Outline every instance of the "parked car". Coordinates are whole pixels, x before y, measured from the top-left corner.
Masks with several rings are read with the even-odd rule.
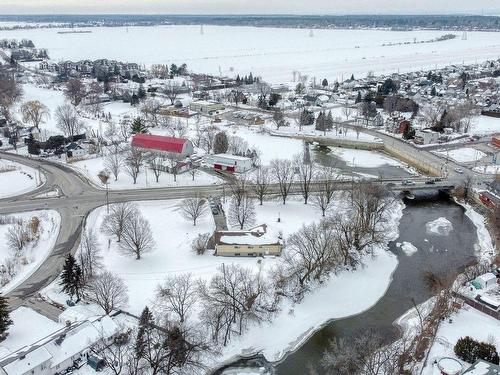
[[[456,172],[461,174],[464,173],[463,169],[459,168],[456,168],[454,169],[455,171]]]
[[[402,183],[402,185],[415,185],[415,182],[411,180],[403,180]]]
[[[435,181],[433,180],[427,180],[426,179],[425,184],[429,184],[427,185],[431,184],[435,184]]]

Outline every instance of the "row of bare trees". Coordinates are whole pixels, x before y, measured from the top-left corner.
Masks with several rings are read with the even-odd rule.
[[[347,268],[354,268],[362,264],[364,255],[372,253],[373,247],[386,241],[387,225],[387,218],[391,209],[393,200],[392,196],[382,189],[372,185],[359,185],[350,192],[344,192],[343,200],[347,201],[351,195],[352,205],[334,215],[324,219],[318,224],[314,223],[304,226],[297,232],[288,237],[282,263],[278,267],[275,278],[283,293],[295,299],[300,299],[312,283],[320,283],[326,280],[331,273]]]

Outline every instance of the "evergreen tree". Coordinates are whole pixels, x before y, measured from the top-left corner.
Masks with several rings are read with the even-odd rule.
[[[353,73],[351,76],[351,79],[349,80],[354,81],[355,80],[354,75]]]
[[[137,94],[137,96],[139,100],[143,100],[146,96],[146,92],[143,85],[141,84],[140,84]]]
[[[172,64],[170,68],[170,70],[171,76],[175,76],[178,75],[178,68],[176,64]]]
[[[437,94],[436,88],[434,85],[431,90],[431,96],[436,96]]]
[[[39,155],[40,153],[40,146],[38,142],[34,139],[33,134],[30,134],[30,135],[26,143],[27,143],[28,149],[28,153],[32,155]]]
[[[134,106],[138,104],[139,103],[139,99],[136,93],[135,93],[131,96],[130,101],[131,105]]]
[[[241,83],[241,79],[239,75],[239,73],[236,78],[236,84],[239,86]]]
[[[321,131],[325,131],[325,116],[324,112],[320,112],[316,120],[316,124],[315,129]]]
[[[80,299],[80,289],[82,285],[82,274],[80,266],[76,262],[75,258],[70,254],[69,254],[65,261],[61,275],[61,280],[60,284],[62,287],[62,291],[68,293],[72,299],[76,295],[78,302]]]
[[[362,100],[361,92],[359,90],[356,98],[355,103],[356,104],[357,104],[361,102]]]
[[[145,354],[146,340],[145,334],[147,329],[153,322],[153,316],[148,307],[146,306],[143,310],[140,317],[138,327],[135,346],[135,353],[137,358],[143,358]]]
[[[133,122],[131,126],[131,127],[132,134],[136,134],[143,133],[141,134],[148,133],[148,130],[146,126],[140,117],[137,117]]]
[[[333,129],[334,123],[333,116],[331,110],[330,110],[326,118],[325,128],[328,130],[332,130]]]
[[[7,302],[7,300],[4,296],[0,295],[0,339],[4,339],[7,335],[7,331],[9,327],[13,322],[10,317],[9,310]]]
[[[323,87],[327,87],[328,85],[328,81],[325,77],[325,79],[323,79],[322,84]]]
[[[252,73],[251,71],[248,78],[249,84],[253,84],[255,81]]]

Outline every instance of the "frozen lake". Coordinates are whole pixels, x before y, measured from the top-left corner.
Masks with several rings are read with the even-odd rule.
[[[186,63],[192,71],[234,76],[238,73],[245,75],[251,71],[272,83],[292,81],[292,71],[297,71],[319,79],[326,77],[330,80],[346,78],[353,74],[364,77],[369,70],[378,73],[386,73],[434,68],[452,63],[472,62],[500,57],[500,34],[492,32],[469,32],[467,40],[463,40],[460,31],[454,40],[431,43],[413,44],[414,40],[418,42],[433,39],[447,33],[446,31],[412,31],[352,30],[315,30],[313,38],[306,29],[261,28],[222,26],[205,26],[203,35],[199,26],[154,26],[144,27],[91,28],[92,33],[80,34],[58,34],[59,29],[44,29],[1,31],[0,38],[32,39],[39,48],[48,48],[51,57],[56,61],[66,59],[73,60],[107,58],[149,65],[156,63]],[[411,42],[407,45],[385,46],[381,44]]]

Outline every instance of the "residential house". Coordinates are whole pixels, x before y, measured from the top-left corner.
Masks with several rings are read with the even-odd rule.
[[[211,165],[214,170],[232,173],[243,173],[248,171],[253,168],[253,162],[251,158],[233,155],[227,154],[217,154],[215,155],[210,155],[206,158],[205,162],[210,165]]]
[[[0,360],[0,375],[52,375],[61,374],[71,367],[87,362],[85,354],[89,351],[90,347],[103,338],[108,340],[117,333],[119,328],[112,318],[106,315],[96,319],[70,324],[50,335],[30,345],[24,347]]]
[[[206,114],[212,114],[218,111],[224,110],[226,108],[225,107],[222,103],[205,101],[196,101],[191,103],[190,102],[189,108],[190,110],[201,113]]]
[[[277,256],[281,255],[282,249],[282,243],[281,239],[272,235],[267,232],[267,225],[264,224],[248,230],[232,231],[216,231],[214,234],[214,239],[216,255],[221,256],[229,256],[233,257],[242,256],[252,257],[261,256]]]
[[[463,372],[463,375],[467,374],[472,375],[499,375],[500,373],[500,366],[487,362],[483,360],[479,359],[470,367]]]
[[[420,129],[416,131],[414,143],[424,145],[436,143],[438,142],[440,137],[440,133],[439,133],[427,128],[428,129]]]

